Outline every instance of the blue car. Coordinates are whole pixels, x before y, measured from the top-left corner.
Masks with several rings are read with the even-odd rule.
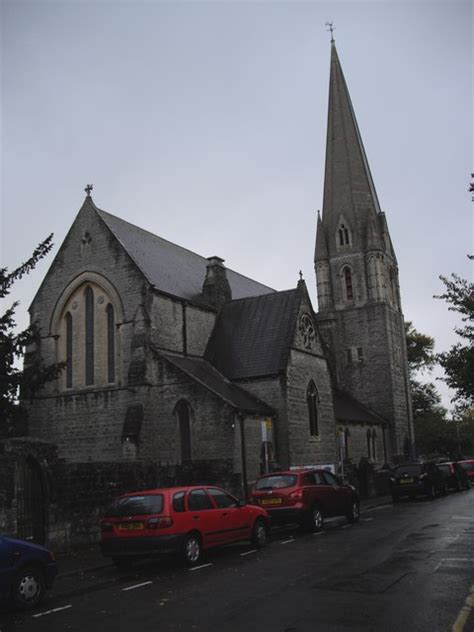
[[[3,536],[0,536],[0,605],[12,605],[24,609],[31,608],[37,605],[42,599],[46,589],[51,587],[54,579],[57,574],[57,565],[52,552],[41,546],[32,543]]]

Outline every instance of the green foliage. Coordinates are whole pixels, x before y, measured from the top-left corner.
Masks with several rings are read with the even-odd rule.
[[[14,302],[0,317],[0,435],[5,436],[11,435],[24,429],[27,416],[25,409],[17,402],[20,390],[31,397],[48,382],[58,376],[63,367],[63,363],[45,366],[37,353],[40,343],[40,333],[35,323],[22,331],[16,333],[15,311],[19,302]],[[38,245],[29,259],[10,273],[7,268],[0,269],[0,298],[5,298],[9,293],[14,282],[20,279],[31,271],[41,259],[47,255],[53,246],[52,234]],[[18,362],[24,359],[24,369],[18,368]]]
[[[455,328],[455,332],[462,340],[452,346],[450,350],[439,354],[438,359],[446,374],[445,380],[449,387],[456,391],[456,395],[453,401],[456,401],[458,406],[465,408],[474,405],[474,283],[462,278],[452,273],[450,278],[439,276],[446,288],[444,293],[434,297],[447,301],[449,305],[448,309],[460,314],[463,325]],[[468,257],[472,259],[473,255]]]
[[[415,434],[418,453],[430,457],[450,458],[455,459],[474,456],[474,409],[468,409],[463,415],[454,420],[443,418],[436,415],[421,415],[415,421]]]
[[[434,338],[425,334],[418,332],[414,327],[412,321],[405,321],[405,328],[408,362],[409,368],[411,373],[418,370],[431,369],[436,362],[436,356],[434,353]]]

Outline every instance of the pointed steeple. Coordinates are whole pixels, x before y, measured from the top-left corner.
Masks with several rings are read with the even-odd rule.
[[[320,211],[318,210],[317,230],[316,235],[315,253],[314,258],[315,263],[322,260],[326,260],[329,258],[324,230],[321,218]]]
[[[329,242],[329,249],[331,254],[335,246],[334,240],[329,237],[335,235],[340,217],[344,217],[354,235],[354,246],[361,248],[362,242],[356,243],[358,235],[362,240],[365,235],[368,214],[376,215],[380,214],[380,207],[352,103],[334,42],[331,42],[331,59],[328,118],[323,211],[323,222]]]

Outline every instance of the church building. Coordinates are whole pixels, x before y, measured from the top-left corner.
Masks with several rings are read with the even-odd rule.
[[[300,277],[294,288],[278,291],[226,267],[221,256],[204,257],[172,243],[97,207],[87,186],[87,196],[30,307],[31,320],[39,325],[42,336],[37,353],[46,363],[66,362],[60,379],[47,385],[29,404],[29,436],[56,444],[59,457],[67,463],[146,462],[182,467],[197,462],[227,459],[245,487],[261,473],[280,467],[325,465],[339,472],[344,461],[358,462],[363,456],[377,465],[412,453],[413,437],[406,345],[398,279],[398,267],[385,216],[381,210],[353,108],[335,46],[332,41],[323,213],[317,217],[315,259],[318,307],[312,306],[305,281]]]

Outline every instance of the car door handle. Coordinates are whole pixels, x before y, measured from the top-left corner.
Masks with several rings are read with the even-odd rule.
[[[195,520],[199,520],[200,517],[198,516],[193,516],[194,521]]]
[[[228,514],[228,512],[224,512],[223,514],[222,512],[222,516],[227,516]]]

